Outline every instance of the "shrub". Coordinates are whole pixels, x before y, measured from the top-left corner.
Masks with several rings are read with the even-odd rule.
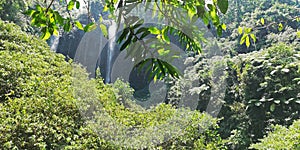
[[[300,117],[299,111],[300,107],[299,95],[300,91],[299,85],[300,67],[300,63],[299,52],[295,50],[292,46],[288,46],[284,44],[277,44],[265,50],[244,55],[238,57],[233,59],[233,63],[229,67],[233,77],[230,77],[229,82],[233,83],[229,89],[228,95],[225,100],[227,103],[225,109],[221,115],[224,116],[224,121],[221,127],[226,130],[230,128],[237,131],[235,136],[240,143],[247,141],[244,145],[248,145],[252,142],[256,142],[258,138],[262,138],[270,128],[268,127],[272,124],[290,125],[294,120]]]
[[[269,135],[262,139],[261,139],[259,143],[253,144],[252,143],[251,148],[257,149],[260,150],[265,150],[269,149],[280,150],[287,149],[285,150],[292,149],[300,149],[300,120],[297,120],[288,128],[285,127],[280,125],[273,126],[274,131],[268,134]]]
[[[112,135],[115,135],[110,139],[118,139],[126,142],[119,142],[115,140],[116,145],[121,145],[127,148],[142,149],[146,148],[155,149],[193,149],[197,148],[206,149],[219,149],[224,148],[222,140],[216,131],[217,127],[217,120],[206,114],[202,114],[196,111],[192,111],[183,108],[179,109],[176,109],[170,105],[162,104],[146,109],[136,104],[133,98],[133,90],[130,88],[128,83],[124,83],[119,80],[112,85],[116,98],[114,101],[107,99],[101,99],[105,111],[113,120],[105,119],[105,121],[102,113],[101,117],[97,117],[94,121],[99,123],[92,127],[95,128],[102,138],[106,138]],[[100,129],[104,126],[111,128],[109,129]]]
[[[217,120],[208,115],[186,109],[176,109],[169,105],[163,104],[147,110],[137,106],[132,100],[132,90],[127,85],[120,81],[113,85],[105,85],[101,78],[93,79],[88,79],[88,73],[79,65],[73,64],[65,61],[62,55],[51,52],[49,48],[45,42],[33,36],[26,34],[16,25],[0,21],[0,116],[0,149],[142,149],[192,149],[196,148],[200,149],[217,149],[222,148],[222,141],[216,132],[217,124]],[[135,133],[136,136],[131,137],[130,133]]]
[[[80,143],[98,141],[95,145],[101,146],[100,140],[97,135],[90,131],[84,125],[84,121],[81,116],[76,104],[76,100],[73,94],[72,81],[72,72],[73,68],[70,62],[65,62],[63,55],[56,54],[50,50],[45,42],[25,33],[16,25],[0,21],[0,83],[1,87],[0,94],[0,133],[0,144],[1,149],[10,149],[14,148],[21,149],[60,149],[72,144],[80,139]],[[86,71],[76,65],[75,71],[80,72],[84,75]],[[86,80],[82,80],[82,85],[89,85],[92,81],[88,81],[86,75]],[[82,148],[94,146],[80,144]]]
[[[219,101],[224,103],[218,117],[223,118],[220,123],[219,132],[223,138],[228,138],[228,146],[234,149],[246,149],[249,145],[265,135],[270,128],[270,124],[290,125],[296,119],[300,118],[300,101],[299,97],[300,91],[299,81],[300,71],[300,60],[299,53],[295,47],[280,43],[262,51],[237,56],[237,57],[225,59],[225,61],[216,61],[215,66],[208,65],[208,62],[213,61],[209,58],[201,57],[193,59],[193,64],[192,69],[188,69],[187,75],[189,80],[198,80],[199,85],[193,88],[199,95],[199,102],[197,108],[201,111],[206,111],[206,109],[211,97],[215,97],[213,89],[222,88],[223,78],[217,84],[213,84],[213,80],[212,73],[226,68],[225,79],[226,88],[224,97]],[[177,89],[190,83],[177,81],[170,89]],[[220,72],[214,74],[223,75]],[[223,65],[227,63],[227,67]]]
[[[27,2],[22,0],[13,0],[15,1],[7,0],[1,0],[0,3],[0,17],[2,20],[11,21],[17,23],[21,23],[21,18],[25,16],[22,16],[22,11],[24,11],[28,6]]]
[[[230,1],[232,7],[227,13],[224,17],[224,22],[226,22],[228,29],[223,36],[226,37],[221,39],[219,43],[221,48],[233,55],[237,53],[246,53],[256,51],[270,47],[274,43],[283,42],[287,44],[292,44],[296,47],[299,47],[299,38],[297,38],[297,30],[300,24],[296,19],[298,15],[299,4],[295,4],[295,2],[290,0],[288,1],[272,1],[268,0],[252,1],[247,1],[241,0],[239,1]],[[238,26],[243,27],[251,28],[253,33],[256,37],[256,42],[251,41],[251,45],[248,49],[244,44],[240,45],[240,41],[243,36],[238,34]],[[278,26],[279,22],[283,24],[283,30],[281,31],[278,30]],[[264,17],[264,25],[262,25],[259,20]]]

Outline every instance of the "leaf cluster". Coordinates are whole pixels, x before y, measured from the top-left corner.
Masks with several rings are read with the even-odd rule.
[[[267,136],[262,139],[260,139],[260,142],[255,144],[252,144],[251,147],[252,148],[260,150],[267,149],[299,149],[300,141],[299,133],[300,129],[300,121],[298,120],[297,120],[290,126],[288,128],[280,125],[273,126],[273,131],[268,134],[268,136]]]

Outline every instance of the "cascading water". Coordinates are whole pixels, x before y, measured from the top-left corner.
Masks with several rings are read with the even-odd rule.
[[[49,46],[50,44],[50,49],[55,52],[56,52],[58,47],[59,41],[60,36],[51,36],[50,42]]]
[[[106,83],[110,83],[111,81],[111,76],[112,64],[115,48],[116,42],[116,38],[117,26],[116,22],[112,21],[110,21],[111,23],[108,29],[109,45],[108,44],[107,59],[106,74],[105,81]]]

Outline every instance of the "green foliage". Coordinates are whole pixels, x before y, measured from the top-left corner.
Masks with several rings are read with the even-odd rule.
[[[123,147],[130,147],[136,149],[146,148],[147,147],[151,149],[195,149],[199,148],[204,149],[225,149],[223,142],[216,131],[217,125],[217,120],[206,114],[202,114],[196,111],[191,111],[187,109],[176,109],[170,105],[164,104],[160,104],[149,109],[142,108],[133,101],[133,90],[130,88],[128,83],[124,83],[118,79],[112,86],[113,90],[116,94],[116,101],[112,101],[108,99],[101,99],[103,105],[106,112],[118,123],[125,125],[125,129],[123,126],[115,126],[115,124],[106,124],[112,129],[107,129],[99,131],[107,133],[104,137],[108,134],[113,134],[112,139],[116,138],[126,141],[125,143],[118,143]],[[126,128],[137,130],[138,134],[129,136],[119,131],[126,132]],[[159,141],[157,146],[152,142],[153,140]],[[96,121],[106,122],[102,118]],[[93,128],[102,128],[97,126]],[[169,140],[164,138],[169,137]]]
[[[300,24],[297,20],[299,16],[299,5],[295,5],[292,1],[276,1],[260,0],[248,2],[235,0],[231,2],[230,6],[233,6],[224,17],[224,22],[227,23],[228,28],[223,37],[226,38],[224,43],[220,43],[225,51],[236,51],[242,53],[249,52],[266,48],[270,47],[273,43],[277,42],[281,42],[299,45],[299,40],[297,37],[297,30]],[[246,33],[244,29],[251,29],[251,32]],[[248,34],[249,38],[246,38]]]
[[[226,103],[223,106],[219,116],[224,118],[220,124],[220,133],[223,138],[228,138],[228,146],[232,149],[246,149],[250,144],[255,142],[269,131],[272,124],[290,125],[294,120],[299,118],[299,84],[297,80],[299,76],[299,40],[297,33],[299,26],[297,19],[299,15],[299,4],[297,5],[291,1],[268,1],[264,0],[252,1],[237,1],[231,1],[230,5],[235,7],[230,9],[224,18],[228,28],[224,35],[220,40],[220,47],[233,56],[239,53],[249,53],[236,56],[227,62],[227,88],[225,96]],[[252,51],[259,51],[250,53]]]
[[[240,45],[244,44],[245,43],[247,47],[247,49],[250,45],[250,37],[255,44],[256,41],[256,37],[252,32],[251,34],[252,28],[246,28],[242,29],[240,26],[238,29],[239,34],[243,34],[240,41]]]
[[[45,42],[33,36],[25,34],[15,25],[6,23],[0,20],[0,64],[1,68],[0,73],[0,82],[1,88],[0,95],[1,99],[0,106],[0,149],[139,149],[143,148],[154,149],[217,149],[224,148],[222,140],[216,132],[217,124],[217,120],[206,114],[186,109],[178,110],[169,105],[163,104],[147,110],[136,105],[131,99],[133,92],[128,85],[120,81],[116,82],[115,85],[105,85],[101,78],[93,79],[88,79],[88,73],[78,65],[65,61],[63,56],[50,51]],[[127,127],[143,131],[135,137],[129,138],[125,138],[131,135],[123,134]],[[115,122],[122,125],[119,128],[110,124]],[[108,137],[119,138],[119,141],[109,140]],[[164,139],[167,134],[172,138]],[[176,126],[176,122],[185,126]],[[160,141],[157,143],[152,143],[153,140]],[[174,122],[168,125],[166,122]],[[98,126],[108,123],[106,126]],[[178,132],[182,134],[174,134]]]
[[[26,17],[22,15],[22,11],[26,10],[30,1],[18,0],[1,0],[0,3],[0,18],[3,20],[14,22],[18,24],[22,24],[22,17]]]
[[[298,110],[300,109],[299,96],[299,92],[300,92],[298,79],[300,75],[299,72],[300,65],[299,52],[292,47],[283,44],[279,44],[262,51],[253,53],[252,53],[242,57],[235,58],[236,64],[229,66],[233,68],[233,73],[236,77],[228,81],[235,83],[231,89],[233,93],[231,94],[234,101],[230,100],[229,105],[230,111],[226,113],[224,115],[225,118],[231,118],[237,121],[240,120],[239,125],[233,125],[237,127],[241,126],[240,132],[244,134],[243,140],[247,142],[247,137],[249,142],[254,141],[266,134],[271,124],[289,125],[296,119],[300,117]],[[235,116],[229,117],[231,111],[235,115],[242,117],[234,119]],[[234,105],[238,105],[243,107],[238,108]],[[232,126],[230,122],[227,125]]]
[[[190,87],[186,89],[191,89],[199,95],[198,110],[205,111],[212,97],[217,98],[214,90],[222,88],[221,84],[226,84],[225,95],[217,102],[225,102],[223,105],[218,117],[223,118],[220,122],[219,134],[228,140],[227,145],[232,149],[246,149],[252,143],[263,137],[270,129],[270,125],[274,124],[289,125],[296,119],[300,117],[299,111],[300,107],[299,99],[300,87],[299,89],[300,63],[299,52],[296,48],[281,43],[264,50],[238,56],[233,58],[227,59],[223,62],[216,57],[215,66],[208,65],[213,59],[202,56],[187,60],[194,65],[186,71],[187,80],[171,82],[170,93],[172,98],[168,102],[176,105],[181,96],[180,90],[191,83],[187,81],[198,81],[199,85],[195,87]],[[218,77],[225,77],[225,79],[220,79],[215,85],[212,81],[214,80],[213,74],[219,75]],[[225,74],[221,73],[222,68],[226,68]]]
[[[142,1],[138,0],[124,1],[110,1],[106,0],[103,4],[104,8],[103,12],[108,12],[110,13],[109,17],[117,23],[119,28],[125,27],[120,37],[118,37],[118,41],[121,45],[120,49],[121,51],[137,43],[141,43],[141,46],[137,45],[138,54],[142,54],[142,57],[138,56],[138,57],[143,58],[150,54],[153,58],[153,51],[169,51],[170,43],[169,33],[173,35],[177,35],[181,38],[180,42],[185,44],[188,50],[197,53],[201,53],[201,42],[202,38],[197,26],[194,25],[198,19],[202,19],[206,26],[211,21],[216,28],[218,36],[222,34],[222,30],[226,30],[226,25],[221,23],[219,17],[220,16],[219,11],[224,14],[227,12],[229,5],[227,0],[220,0],[211,2],[206,4],[206,1],[200,1],[190,0],[182,2],[176,0],[162,1]],[[57,35],[59,28],[62,28],[69,33],[75,25],[78,29],[88,32],[97,28],[97,24],[90,14],[89,4],[85,3],[87,5],[88,16],[90,21],[85,26],[77,20],[73,18],[71,14],[73,9],[79,9],[82,2],[76,0],[72,0],[67,3],[61,1],[57,2],[62,5],[67,11],[68,15],[64,15],[52,7],[54,0],[49,4],[45,1],[43,5],[36,5],[34,9],[27,10],[27,15],[31,17],[31,24],[41,29],[42,34],[41,38],[47,40],[52,35]],[[138,17],[138,15],[130,16],[126,16],[131,12],[138,7],[139,4],[144,5],[143,3],[147,3],[144,9],[145,12],[150,9],[154,10],[153,16],[157,16],[160,21],[164,18],[170,20],[170,24],[161,26],[161,30],[154,27],[143,27],[144,20]],[[156,74],[152,77],[162,79],[166,76],[179,77],[180,73],[172,66],[170,62],[165,61],[160,58],[156,58],[151,61],[154,66],[161,66],[159,67],[153,67],[151,71]],[[159,42],[155,43],[156,47],[149,47],[145,44],[150,41],[143,41],[148,38],[150,34],[154,34]],[[102,16],[100,15],[100,22],[99,27],[107,38],[108,35],[107,29],[103,21]],[[170,12],[178,15],[170,15]],[[155,32],[150,29],[157,29]]]
[[[273,126],[273,129],[274,131],[268,134],[269,135],[262,139],[261,139],[259,143],[253,144],[252,143],[251,148],[257,149],[260,150],[272,149],[276,150],[285,149],[299,149],[300,147],[300,120],[297,120],[288,128],[285,127],[280,125]]]
[[[46,75],[52,72],[57,72],[56,76],[62,76],[68,72],[71,68],[67,66],[67,62],[64,61],[64,57],[61,55],[57,55],[52,52],[46,50],[47,44],[41,41],[36,42],[36,38],[28,35],[20,30],[20,28],[15,25],[11,24],[5,25],[8,24],[2,21],[0,25],[1,31],[1,44],[0,48],[1,58],[1,85],[0,100],[2,101],[9,98],[20,97],[24,95],[28,95],[29,96],[37,92],[36,89],[40,85],[36,83],[40,81],[46,80],[47,76],[49,78],[51,77]],[[42,84],[43,88],[47,88],[47,84]],[[35,56],[39,54],[43,54],[38,57]],[[47,93],[42,94],[47,96]],[[59,84],[55,83],[54,85]],[[30,87],[27,85],[31,85]]]
[[[12,22],[16,24],[21,27],[22,30],[34,34],[37,32],[37,29],[31,26],[30,25],[30,19],[23,13],[26,11],[27,11],[29,6],[32,5],[34,0],[1,0],[0,3],[0,19],[8,22]]]
[[[73,69],[72,65],[64,60],[64,57],[51,51],[45,42],[40,40],[21,31],[20,28],[13,24],[10,24],[0,21],[1,46],[0,55],[0,64],[1,68],[0,75],[1,92],[0,93],[1,100],[0,107],[0,133],[0,144],[1,149],[11,149],[15,148],[20,149],[61,149],[68,145],[76,144],[75,142],[83,143],[81,147],[84,148],[93,147],[85,144],[84,142],[89,143],[93,141],[100,143],[100,141],[94,133],[89,131],[84,125],[84,121],[81,116],[75,102],[72,89],[72,80],[71,73]],[[76,71],[81,72],[86,72],[82,69],[77,67]]]
[[[72,25],[70,21],[70,18],[64,18],[60,15],[58,11],[54,11],[51,9],[47,7],[47,8],[36,4],[35,9],[31,9],[26,12],[27,15],[33,18],[31,21],[31,24],[36,27],[41,28],[42,34],[42,39],[46,40],[50,38],[51,35],[55,35],[58,36],[58,32],[59,28],[58,25],[61,25],[65,31],[71,31],[72,27]]]
[[[152,15],[157,15],[159,20],[166,18],[170,21],[170,25],[150,26],[142,26],[145,21],[137,16],[123,16],[132,11],[135,6],[144,1],[125,1],[121,4],[114,1],[106,1],[104,11],[109,11],[111,17],[119,24],[122,19],[125,23],[124,29],[117,40],[121,46],[120,50],[128,49],[128,56],[135,56],[137,60],[141,60],[140,66],[151,64],[148,68],[154,80],[168,77],[169,89],[167,104],[161,104],[146,110],[139,106],[133,97],[133,91],[128,84],[118,80],[114,85],[105,85],[101,78],[93,79],[88,79],[88,75],[82,67],[65,61],[63,56],[50,51],[46,43],[35,37],[21,32],[20,27],[0,21],[0,149],[141,149],[227,149],[247,149],[251,143],[255,143],[270,131],[276,129],[257,144],[253,144],[251,148],[262,149],[299,149],[299,139],[298,133],[300,122],[295,120],[300,118],[300,90],[299,15],[299,6],[292,3],[283,3],[283,1],[268,1],[262,0],[252,1],[236,0],[232,1],[222,0],[214,0],[212,4],[205,5],[203,1],[153,1],[153,6],[144,8],[158,10]],[[71,31],[74,26],[88,33],[98,27],[93,21],[85,24],[71,17],[72,11],[80,8],[81,3],[76,0],[72,0],[67,3],[54,0],[50,5],[42,2],[37,4],[34,8],[26,12],[32,19],[31,23],[41,29],[43,40],[47,39],[52,35],[57,35],[61,27],[66,31]],[[187,68],[185,75],[185,79],[179,78],[180,74],[176,68],[170,65],[168,61],[178,57],[176,53],[171,53],[170,39],[169,35],[179,36],[179,42],[185,46],[187,52],[194,55],[202,53],[204,40],[201,32],[194,24],[197,19],[201,19],[206,26],[211,21],[219,35],[225,30],[224,38],[220,39],[222,48],[242,52],[259,51],[227,59],[226,62],[208,58],[209,56],[199,55],[185,60],[193,65]],[[177,107],[181,96],[187,93],[195,93],[199,94],[198,110],[205,111],[212,96],[217,100],[215,105],[224,104],[218,116],[222,118],[219,129],[217,124],[218,120],[206,114]],[[0,1],[0,18],[18,23],[23,22],[20,16],[22,11],[26,10],[27,3],[23,1],[4,1]],[[225,98],[210,95],[221,89],[213,88],[226,81]],[[108,32],[101,15],[100,17],[100,27],[104,35],[108,38]],[[158,58],[143,59],[147,50],[158,54]],[[219,78],[211,75],[222,75],[227,74],[217,84],[211,81]],[[62,13],[53,4],[61,4],[66,11]],[[220,22],[220,12],[227,15],[223,16],[226,25]],[[146,40],[152,35],[156,35],[157,41]],[[191,87],[193,81],[200,83],[195,87]],[[177,13],[180,18],[169,14],[169,12]],[[228,10],[228,6],[233,6],[237,9]],[[226,138],[225,146],[221,137]],[[143,43],[150,43],[149,47]],[[178,77],[174,81],[171,77]],[[184,11],[177,12],[178,8]],[[211,66],[213,61],[216,66]],[[286,125],[291,125],[287,130]],[[222,69],[226,67],[226,72]],[[186,91],[181,89],[191,89]]]

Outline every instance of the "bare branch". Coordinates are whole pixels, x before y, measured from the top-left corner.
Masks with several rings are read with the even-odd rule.
[[[51,0],[51,1],[46,10],[45,13],[47,13],[52,5],[53,5],[54,0]],[[45,0],[45,4],[46,2],[46,0]]]

